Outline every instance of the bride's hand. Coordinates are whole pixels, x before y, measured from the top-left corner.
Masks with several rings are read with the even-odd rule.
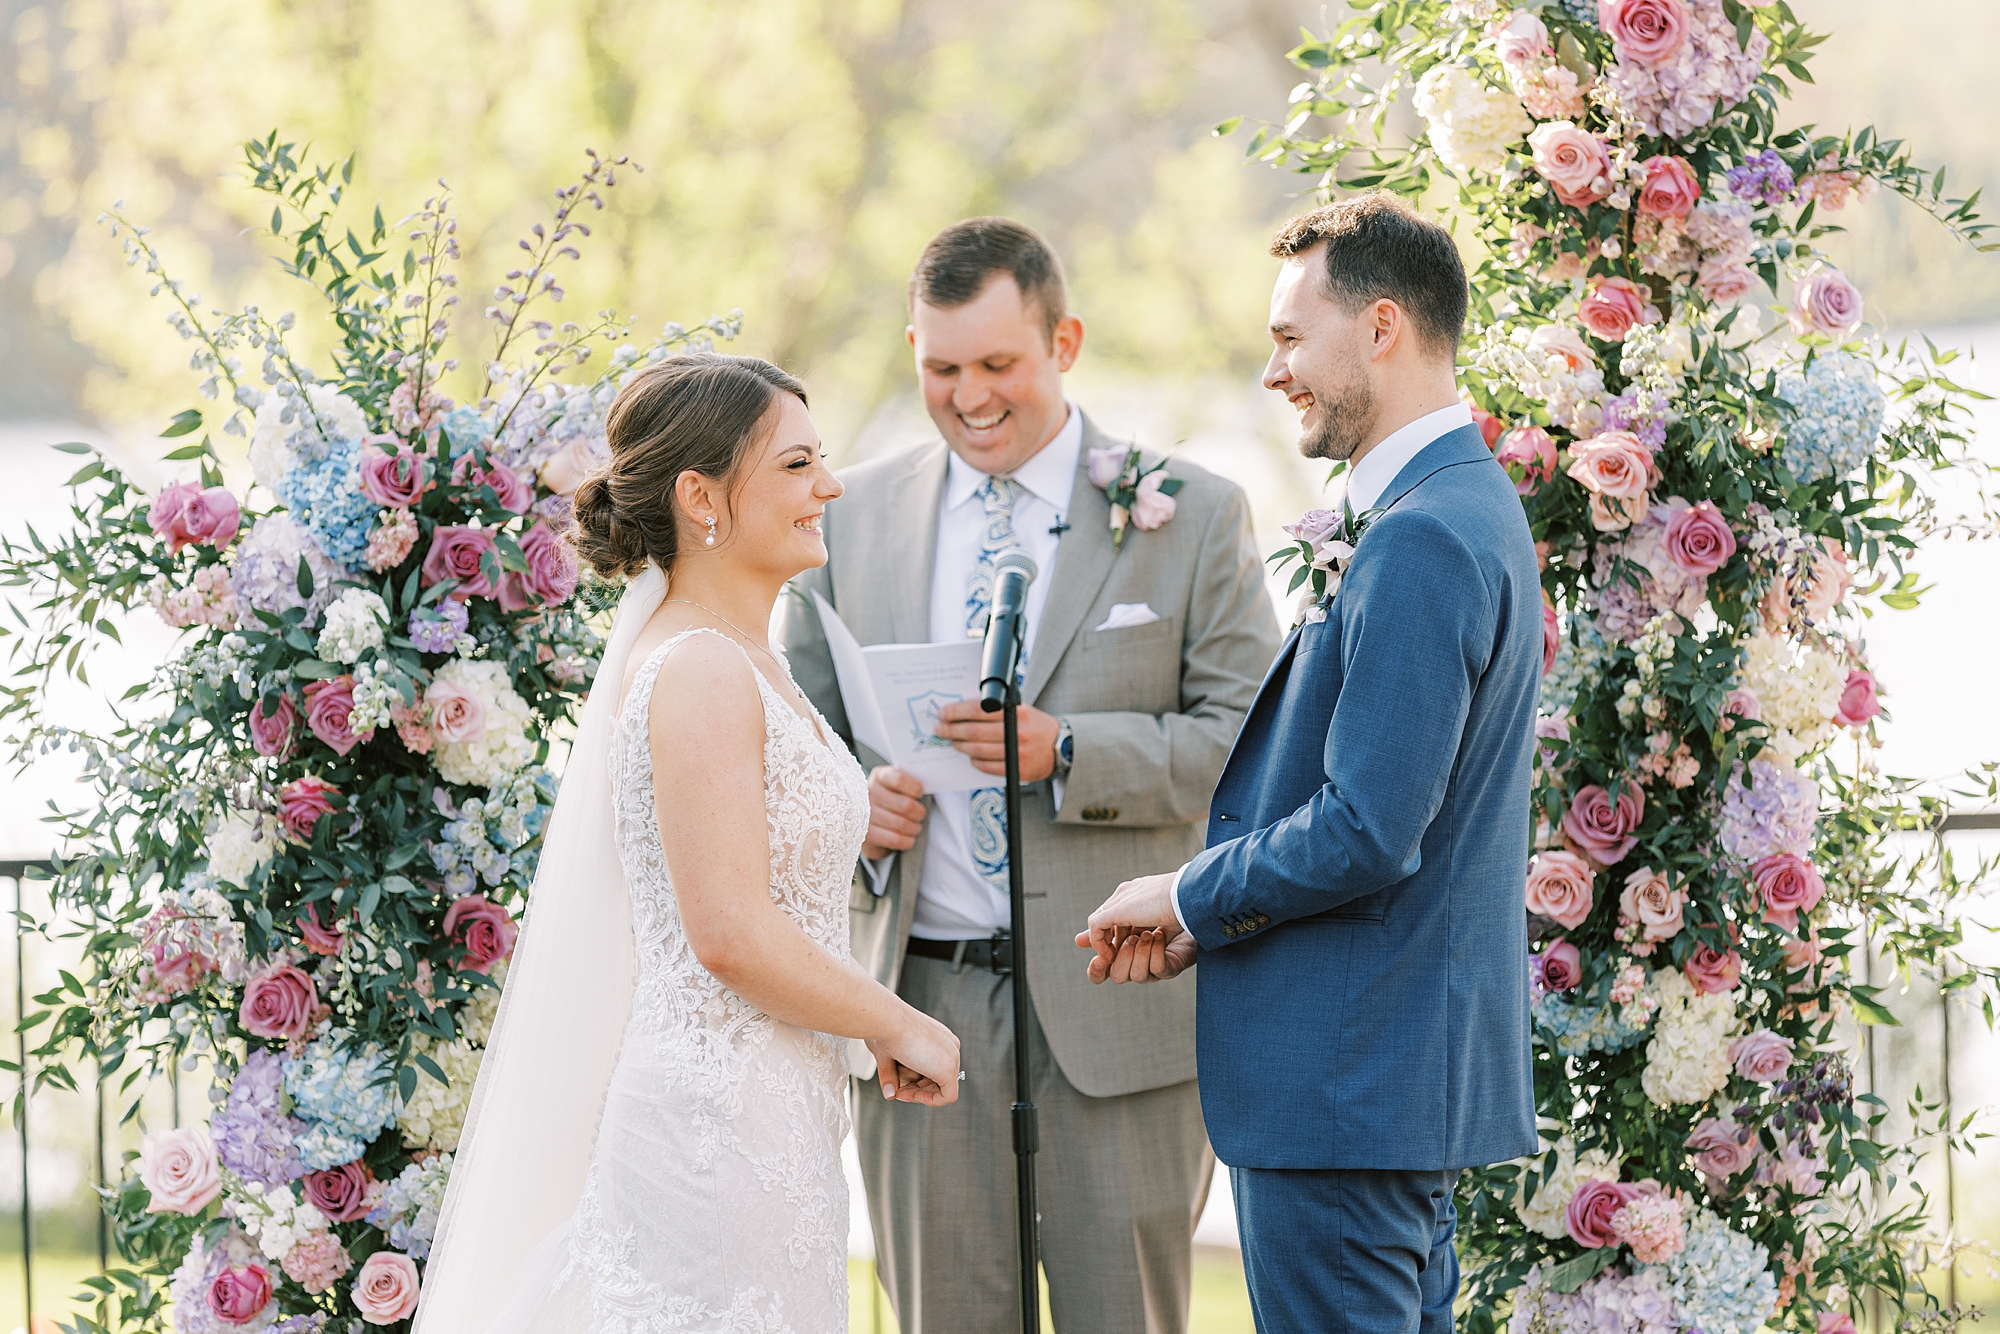
[[[885,1098],[931,1106],[943,1106],[954,1102],[958,1096],[960,1040],[941,1022],[910,1007],[905,1007],[903,1031],[890,1037],[867,1040],[867,1046],[876,1059],[878,1080]]]

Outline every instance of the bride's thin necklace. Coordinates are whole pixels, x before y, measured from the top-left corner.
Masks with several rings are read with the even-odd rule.
[[[776,666],[783,666],[769,648],[757,641],[722,614],[692,599],[684,598],[668,598],[667,602],[693,606],[703,611],[736,633],[744,643],[764,653]]]

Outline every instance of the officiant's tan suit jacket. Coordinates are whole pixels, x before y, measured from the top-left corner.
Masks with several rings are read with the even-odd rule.
[[[1177,458],[1168,473],[1183,480],[1174,519],[1150,533],[1128,526],[1121,548],[1114,546],[1108,500],[1086,475],[1090,449],[1112,446],[1085,415],[1077,478],[1054,566],[1039,573],[1049,585],[1023,685],[1022,701],[1071,723],[1074,759],[1058,812],[1048,781],[1029,786],[1022,805],[1029,991],[1037,1017],[1065,1077],[1084,1095],[1108,1098],[1194,1079],[1194,987],[1091,986],[1076,936],[1094,909],[1126,878],[1175,871],[1201,850],[1210,795],[1280,640],[1245,497],[1236,485]],[[828,505],[822,524],[830,561],[795,578],[785,600],[783,638],[797,681],[837,731],[853,741],[812,593],[826,597],[862,645],[929,641],[932,572],[949,452],[941,440],[857,465],[839,474],[846,493]],[[912,849],[900,855],[879,899],[858,872],[850,898],[853,956],[892,991],[901,973],[931,821]],[[1161,618],[1143,625],[1101,630],[1114,604],[1146,604]],[[885,761],[859,746],[865,768]]]

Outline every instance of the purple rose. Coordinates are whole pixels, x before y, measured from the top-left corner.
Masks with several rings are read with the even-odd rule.
[[[1341,515],[1336,511],[1324,509],[1315,509],[1307,512],[1295,523],[1283,526],[1282,531],[1317,548],[1321,542],[1340,529],[1342,525]]]
[[[1781,1080],[1792,1062],[1793,1042],[1769,1030],[1760,1029],[1733,1039],[1729,1045],[1729,1054],[1737,1075],[1750,1081],[1768,1084]]]
[[[264,714],[261,698],[253,704],[248,719],[248,725],[254,749],[259,755],[283,759],[290,754],[297,714],[288,694],[280,692],[276,709],[270,714]]]
[[[269,1271],[261,1264],[253,1263],[243,1267],[227,1266],[212,1279],[206,1294],[206,1303],[216,1318],[228,1325],[245,1325],[256,1319],[273,1298],[273,1286]]]
[[[177,482],[164,489],[149,508],[148,521],[155,535],[168,539],[171,552],[177,554],[188,545],[207,545],[218,548],[226,546],[240,527],[240,507],[233,494],[223,487],[201,488],[190,482]]]
[[[503,575],[498,592],[498,600],[503,608],[510,611],[526,610],[539,605],[558,605],[566,601],[574,590],[578,577],[578,567],[572,548],[554,532],[546,522],[538,521],[521,538],[520,547],[530,569],[525,573],[510,571]]]
[[[373,728],[356,733],[352,727],[354,677],[344,674],[333,678],[310,682],[305,688],[306,718],[309,729],[323,742],[343,756],[373,735]]]
[[[482,558],[494,548],[492,531],[459,525],[443,525],[436,528],[421,567],[421,585],[427,587],[447,579],[458,581],[450,596],[461,601],[477,596],[492,596],[494,591],[482,570]]]
[[[1549,992],[1564,992],[1574,989],[1581,980],[1581,956],[1577,946],[1565,940],[1557,940],[1545,948],[1540,957],[1542,985]]]
[[[239,1021],[244,1029],[254,1035],[268,1039],[290,1039],[303,1036],[310,1026],[319,1001],[313,979],[290,964],[277,964],[252,978],[246,986],[239,1013]]]
[[[1116,482],[1123,471],[1129,451],[1124,447],[1093,448],[1088,451],[1087,469],[1090,482],[1101,489],[1107,489]]]
[[[1635,1192],[1631,1186],[1589,1178],[1579,1184],[1565,1211],[1565,1223],[1570,1237],[1580,1246],[1596,1248],[1617,1244],[1618,1236],[1612,1222],[1613,1216],[1632,1199]]]
[[[364,440],[359,462],[359,483],[361,491],[374,503],[389,508],[405,508],[413,505],[430,486],[427,467],[423,459],[393,436],[373,436]],[[386,451],[382,446],[393,446],[393,452]]]

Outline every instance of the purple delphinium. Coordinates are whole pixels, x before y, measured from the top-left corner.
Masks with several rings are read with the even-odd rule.
[[[1650,411],[1649,406],[1640,404],[1641,391],[1634,389],[1608,399],[1603,404],[1602,430],[1626,430],[1655,450],[1664,447],[1666,423]]]
[[[306,1170],[298,1155],[297,1142],[306,1129],[304,1123],[280,1110],[283,1060],[268,1049],[253,1052],[233,1080],[225,1106],[211,1118],[210,1133],[223,1164],[240,1176],[267,1186],[281,1185],[303,1176]]]
[[[1726,172],[1728,188],[1741,199],[1758,201],[1774,207],[1788,201],[1797,185],[1792,170],[1774,150],[1767,149]]]
[[[431,653],[446,653],[452,651],[459,637],[465,633],[470,615],[463,603],[453,599],[446,599],[429,607],[422,607],[412,613],[407,627],[410,641],[421,651]]]

